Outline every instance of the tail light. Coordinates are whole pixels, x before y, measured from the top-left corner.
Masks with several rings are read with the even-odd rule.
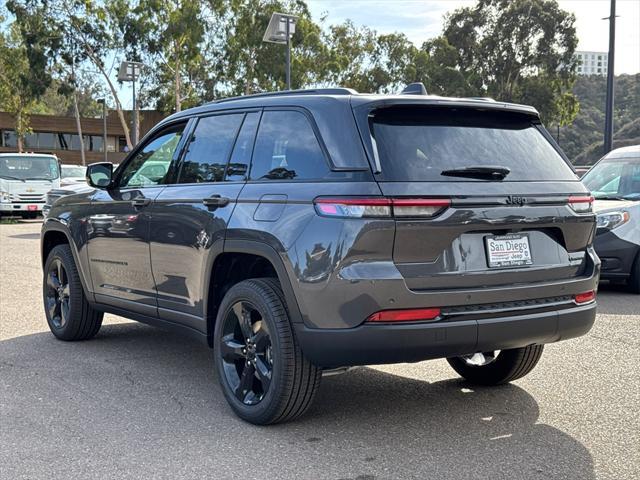
[[[577,213],[585,213],[592,212],[592,205],[594,200],[594,196],[570,196],[568,200],[569,206]]]
[[[343,197],[339,198],[319,197],[314,202],[316,210],[320,216],[347,218],[404,217],[416,217],[431,218],[443,212],[451,203],[451,199],[431,198],[408,198],[364,197]]]
[[[369,322],[400,322],[423,321],[435,320],[441,315],[441,308],[423,308],[420,309],[388,310],[377,312],[368,317],[366,321]]]
[[[577,304],[584,304],[589,303],[595,300],[596,295],[594,290],[593,290],[585,292],[574,295],[574,302]]]

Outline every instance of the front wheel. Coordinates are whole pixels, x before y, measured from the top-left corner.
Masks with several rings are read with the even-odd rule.
[[[481,385],[497,385],[507,383],[527,375],[537,364],[543,352],[543,345],[531,345],[526,347],[500,351],[482,352],[467,356],[448,358],[447,360],[451,366],[457,373],[470,382]]]
[[[235,285],[226,293],[218,311],[214,334],[215,364],[221,387],[230,406],[239,417],[248,422],[260,425],[278,423],[291,420],[303,414],[311,404],[320,383],[321,371],[304,357],[296,339],[290,323],[283,294],[277,281],[270,278],[245,280]]]
[[[102,324],[103,313],[93,309],[86,299],[72,252],[69,245],[65,244],[54,247],[48,256],[44,268],[43,288],[44,306],[47,321],[51,331],[58,339],[67,341],[84,340],[91,338],[96,335]]]

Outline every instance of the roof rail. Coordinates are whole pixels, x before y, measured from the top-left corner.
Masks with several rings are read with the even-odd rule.
[[[353,89],[341,87],[336,87],[334,88],[306,89],[288,90],[273,92],[268,92],[246,95],[237,96],[225,98],[209,102],[214,104],[243,99],[268,97],[275,96],[298,95],[351,95],[359,93]]]
[[[496,102],[496,100],[491,97],[465,97],[472,100],[477,100],[491,102]]]

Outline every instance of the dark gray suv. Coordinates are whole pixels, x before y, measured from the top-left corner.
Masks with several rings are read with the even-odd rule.
[[[447,358],[454,370],[471,382],[493,385],[511,381],[530,372],[541,356],[544,344],[584,335],[594,323],[599,263],[592,246],[596,223],[590,195],[531,107],[477,99],[451,99],[417,94],[371,95],[338,88],[257,95],[219,101],[172,115],[151,130],[115,171],[106,163],[91,165],[87,174],[92,191],[63,197],[53,205],[42,230],[43,290],[47,320],[54,335],[63,340],[89,339],[98,332],[105,312],[185,332],[214,347],[217,374],[224,393],[235,413],[251,423],[264,424],[294,419],[309,408],[323,372],[351,366]]]

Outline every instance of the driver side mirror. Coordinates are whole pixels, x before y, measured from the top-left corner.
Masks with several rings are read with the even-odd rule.
[[[110,187],[112,183],[113,171],[113,164],[108,162],[101,162],[99,163],[95,163],[88,166],[86,172],[86,182],[92,187],[100,189],[106,189]]]

